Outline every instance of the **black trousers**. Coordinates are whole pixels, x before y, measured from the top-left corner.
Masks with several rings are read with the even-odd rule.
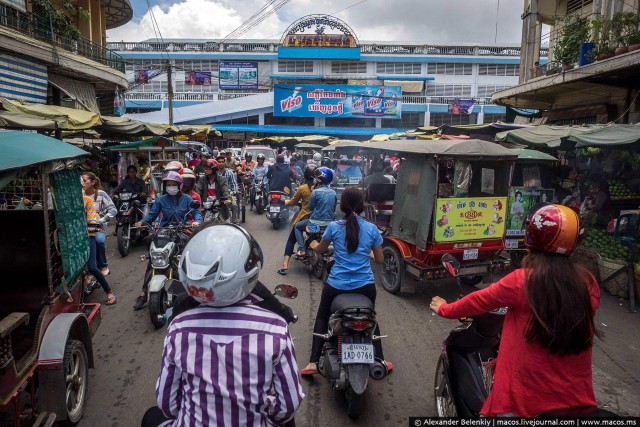
[[[341,294],[347,294],[354,293],[366,296],[375,304],[376,297],[376,289],[374,284],[369,284],[353,290],[344,290],[336,289],[325,282],[323,289],[321,298],[317,313],[313,333],[326,334],[328,330],[328,322],[331,315],[331,305],[334,298]],[[318,363],[321,353],[324,340],[318,336],[313,336],[310,363]],[[373,341],[375,352],[375,357],[384,360],[381,342],[381,340]],[[375,335],[381,335],[379,326],[377,323],[374,332]]]

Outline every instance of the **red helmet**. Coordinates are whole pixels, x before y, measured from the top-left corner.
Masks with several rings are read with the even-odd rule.
[[[165,174],[166,173],[170,171],[174,171],[181,175],[183,174],[183,165],[178,161],[170,161],[166,166],[164,170]]]
[[[205,164],[205,168],[217,169],[219,164],[216,160],[212,159],[208,159]]]
[[[571,255],[578,245],[584,233],[583,224],[577,212],[570,208],[562,205],[551,204],[540,207],[528,216],[525,237],[525,244],[529,250],[534,250],[559,254],[567,256]]]

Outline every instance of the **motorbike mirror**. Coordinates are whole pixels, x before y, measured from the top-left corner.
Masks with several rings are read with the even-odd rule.
[[[190,208],[193,209],[198,209],[200,208],[200,204],[197,200],[193,200],[190,204]]]
[[[295,299],[298,295],[298,291],[296,287],[292,285],[284,284],[282,284],[275,287],[275,295],[286,298],[291,299]]]
[[[447,253],[442,256],[441,261],[442,264],[453,277],[457,277],[460,266],[460,262],[454,257],[450,254]]]

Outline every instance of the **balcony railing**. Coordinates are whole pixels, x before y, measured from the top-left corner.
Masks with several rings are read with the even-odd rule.
[[[3,6],[0,10],[0,27],[5,27],[38,40],[51,44],[57,47],[108,66],[123,73],[125,72],[125,63],[122,57],[109,49],[82,37],[78,39],[62,35],[52,30],[52,27],[49,19],[30,13],[20,12]]]
[[[106,45],[111,49],[116,51],[137,52],[234,52],[263,53],[278,52],[278,42],[261,41],[257,42],[247,42],[235,41],[231,42],[211,41],[201,42],[167,42],[163,43],[155,42],[111,42]],[[520,46],[477,46],[414,44],[384,44],[368,43],[360,45],[362,54],[402,54],[425,55],[460,55],[483,56],[520,56]],[[540,52],[541,57],[548,57],[548,48],[543,48]]]

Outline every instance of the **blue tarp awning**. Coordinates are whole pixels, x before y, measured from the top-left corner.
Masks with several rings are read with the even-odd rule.
[[[231,131],[252,132],[272,134],[320,135],[341,135],[364,136],[370,136],[378,134],[389,134],[403,132],[407,129],[385,128],[375,128],[369,127],[365,128],[349,127],[322,127],[300,126],[264,125],[240,124],[213,124],[212,126],[219,131]]]

